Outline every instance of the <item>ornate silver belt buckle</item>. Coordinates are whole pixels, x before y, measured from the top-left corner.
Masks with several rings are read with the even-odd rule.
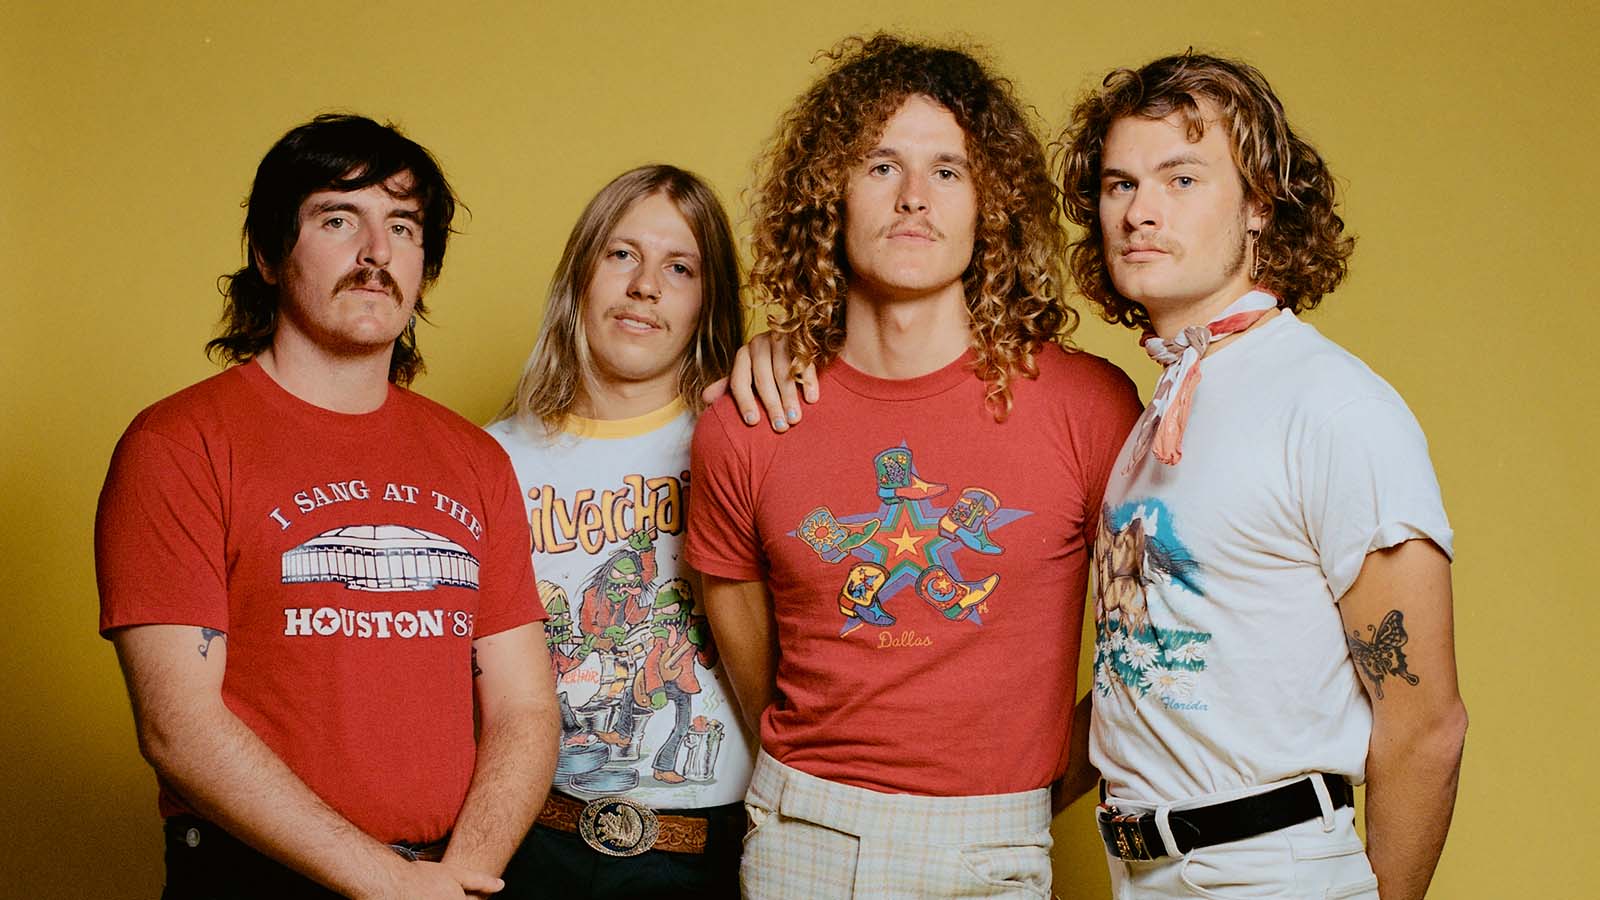
[[[583,841],[594,850],[611,856],[622,857],[636,856],[652,848],[659,836],[659,820],[654,810],[637,802],[622,796],[604,796],[593,799],[586,804],[579,818],[579,833]]]

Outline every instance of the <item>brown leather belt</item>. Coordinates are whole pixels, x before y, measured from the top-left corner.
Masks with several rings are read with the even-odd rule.
[[[559,831],[578,834],[588,846],[597,851],[611,856],[633,856],[652,849],[700,855],[706,849],[710,827],[708,819],[702,816],[661,814],[647,806],[621,796],[602,796],[586,803],[552,790],[536,823]]]

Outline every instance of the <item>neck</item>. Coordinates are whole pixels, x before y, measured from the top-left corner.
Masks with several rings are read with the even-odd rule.
[[[271,346],[256,358],[264,371],[282,388],[299,399],[317,407],[345,414],[369,413],[379,409],[387,399],[389,387],[388,374],[393,351],[391,347],[371,354],[346,356],[332,354],[312,344],[285,337],[281,327]]]
[[[1149,314],[1153,331],[1162,338],[1170,340],[1186,328],[1192,326],[1203,326],[1219,317],[1223,310],[1257,287],[1241,277],[1233,281],[1227,286],[1207,296],[1191,300],[1173,301],[1166,303],[1148,303],[1141,301]]]
[[[582,417],[597,420],[618,420],[635,418],[663,408],[678,397],[677,374],[675,370],[650,380],[638,382],[592,379],[583,385],[572,409],[573,413]]]
[[[884,299],[852,286],[846,298],[846,335],[841,357],[851,366],[869,375],[887,379],[909,379],[933,372],[951,363],[969,348],[972,339],[970,315],[966,307],[963,285],[958,282],[932,293],[909,298]]]

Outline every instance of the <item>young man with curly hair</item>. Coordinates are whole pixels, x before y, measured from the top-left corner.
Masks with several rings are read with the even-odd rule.
[[[1076,320],[1061,296],[1063,242],[1042,146],[1008,84],[964,51],[880,36],[841,44],[830,68],[786,113],[763,163],[754,203],[753,299],[779,309],[770,324],[800,365],[815,362],[830,400],[811,409],[807,426],[784,436],[743,425],[729,398],[702,415],[694,438],[688,560],[707,576],[706,610],[742,707],[760,730],[762,749],[745,806],[751,819],[741,874],[747,897],[1033,897],[1049,892],[1049,785],[1064,772],[1089,553],[1103,483],[1139,407],[1130,381],[1106,361],[1060,346]]]
[[[1096,648],[1090,757],[1104,779],[1098,818],[1118,898],[1218,896],[1423,897],[1449,829],[1466,720],[1454,665],[1449,557],[1452,537],[1421,430],[1400,397],[1365,365],[1298,318],[1341,282],[1354,244],[1335,209],[1334,182],[1317,151],[1294,133],[1264,76],[1244,63],[1189,52],[1111,74],[1079,102],[1063,138],[1062,177],[1067,216],[1086,231],[1071,249],[1076,284],[1106,318],[1143,331],[1142,345],[1165,369],[1143,416],[1120,453],[1105,492],[1096,545]],[[1351,785],[1365,780],[1368,857],[1355,833]],[[1068,789],[1086,790],[1094,772],[1075,758]]]

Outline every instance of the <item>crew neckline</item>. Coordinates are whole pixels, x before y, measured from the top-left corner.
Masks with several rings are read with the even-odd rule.
[[[833,381],[852,393],[872,399],[897,401],[926,399],[951,389],[976,376],[970,369],[976,354],[969,347],[951,363],[926,374],[908,379],[886,379],[865,373],[836,356],[823,368],[822,377]]]
[[[634,417],[619,419],[597,419],[569,414],[561,429],[563,433],[577,437],[610,440],[630,438],[649,433],[666,425],[683,414],[688,409],[680,395],[660,408]]]
[[[387,417],[393,406],[399,388],[389,382],[383,403],[376,409],[362,413],[347,413],[325,408],[302,399],[278,383],[260,364],[258,359],[251,360],[235,368],[247,384],[270,404],[289,415],[316,419],[326,426],[337,428],[366,428]]]

